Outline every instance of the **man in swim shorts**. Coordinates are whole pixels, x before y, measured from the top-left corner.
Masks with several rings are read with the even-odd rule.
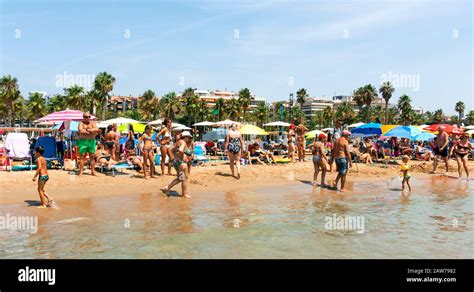
[[[338,173],[334,185],[337,189],[337,185],[340,179],[341,181],[341,186],[340,190],[341,192],[345,191],[344,188],[347,174],[348,170],[352,165],[351,157],[349,149],[348,137],[352,134],[348,131],[343,131],[340,138],[337,139],[334,144],[331,155],[331,165],[334,160],[336,163],[337,171]]]
[[[83,172],[83,168],[86,157],[88,153],[90,161],[91,175],[95,175],[95,163],[94,154],[96,150],[96,142],[95,138],[100,131],[97,127],[95,123],[91,121],[91,115],[85,112],[83,116],[83,122],[82,120],[78,127],[79,139],[77,142],[78,147],[80,156],[80,165],[79,176],[81,176]]]
[[[445,127],[443,126],[439,126],[438,131],[437,139],[436,140],[437,146],[435,150],[435,158],[433,164],[433,168],[431,173],[435,173],[438,165],[438,157],[442,159],[445,163],[446,173],[448,173],[449,169],[449,165],[448,161],[449,155],[449,151],[448,147],[449,143],[449,137],[447,133],[445,131]]]

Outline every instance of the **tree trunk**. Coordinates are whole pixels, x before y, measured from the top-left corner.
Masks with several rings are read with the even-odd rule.
[[[388,101],[386,101],[385,104],[385,124],[388,124]]]

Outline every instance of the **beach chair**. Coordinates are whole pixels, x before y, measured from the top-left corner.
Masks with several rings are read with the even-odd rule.
[[[35,144],[34,148],[41,146],[45,149],[43,156],[45,159],[47,163],[48,168],[52,168],[53,162],[57,162],[60,163],[56,166],[58,167],[62,167],[63,163],[62,159],[58,157],[57,152],[57,146],[56,141],[54,137],[47,136],[43,136],[38,138]]]
[[[211,160],[207,158],[205,154],[205,147],[200,145],[196,145],[195,143],[194,148],[194,156],[193,165],[200,165],[210,161]]]
[[[32,170],[33,168],[28,137],[26,133],[8,133],[5,143],[5,147],[7,151],[8,165],[10,165],[12,170]],[[12,166],[15,160],[23,160],[23,165],[18,165]]]

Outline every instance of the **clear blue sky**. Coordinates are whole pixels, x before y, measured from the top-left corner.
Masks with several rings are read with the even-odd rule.
[[[247,86],[258,96],[264,96],[269,101],[286,99],[289,93],[305,87],[311,96],[331,98],[334,94],[348,95],[359,86],[369,83],[379,86],[384,73],[399,77],[415,76],[420,83],[403,84],[396,89],[394,102],[403,93],[412,97],[414,105],[430,110],[441,108],[448,114],[454,114],[454,105],[457,100],[465,101],[467,110],[473,109],[473,1],[255,1],[156,1],[26,1],[12,1],[0,0],[1,48],[0,75],[10,74],[18,78],[23,95],[32,90],[44,91],[51,94],[64,92],[56,84],[58,74],[94,74],[104,71],[111,73],[117,80],[113,93],[121,95],[138,95],[150,88],[160,95],[173,90],[178,92],[189,86],[201,89],[219,89],[238,90]],[[125,30],[129,30],[130,38],[124,37]]]

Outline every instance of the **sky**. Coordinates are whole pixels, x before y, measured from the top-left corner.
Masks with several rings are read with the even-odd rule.
[[[474,109],[473,64],[473,0],[447,1],[385,1],[379,0],[333,1],[228,1],[224,0],[206,1],[84,1],[66,0],[14,1],[0,0],[0,75],[11,75],[17,77],[22,94],[26,97],[30,91],[42,91],[50,94],[63,93],[63,88],[74,83],[88,87],[95,74],[106,71],[116,78],[113,94],[138,96],[150,88],[159,96],[171,91],[180,92],[189,87],[212,90],[216,89],[237,91],[247,86],[257,96],[266,97],[268,102],[286,99],[303,86],[311,97],[325,97],[330,99],[335,95],[349,95],[360,86],[371,83],[378,88],[383,81],[392,81],[396,88],[392,102],[405,93],[413,99],[412,105],[433,111],[441,107],[446,114],[455,114],[454,104],[461,99],[466,105],[466,111]]]

